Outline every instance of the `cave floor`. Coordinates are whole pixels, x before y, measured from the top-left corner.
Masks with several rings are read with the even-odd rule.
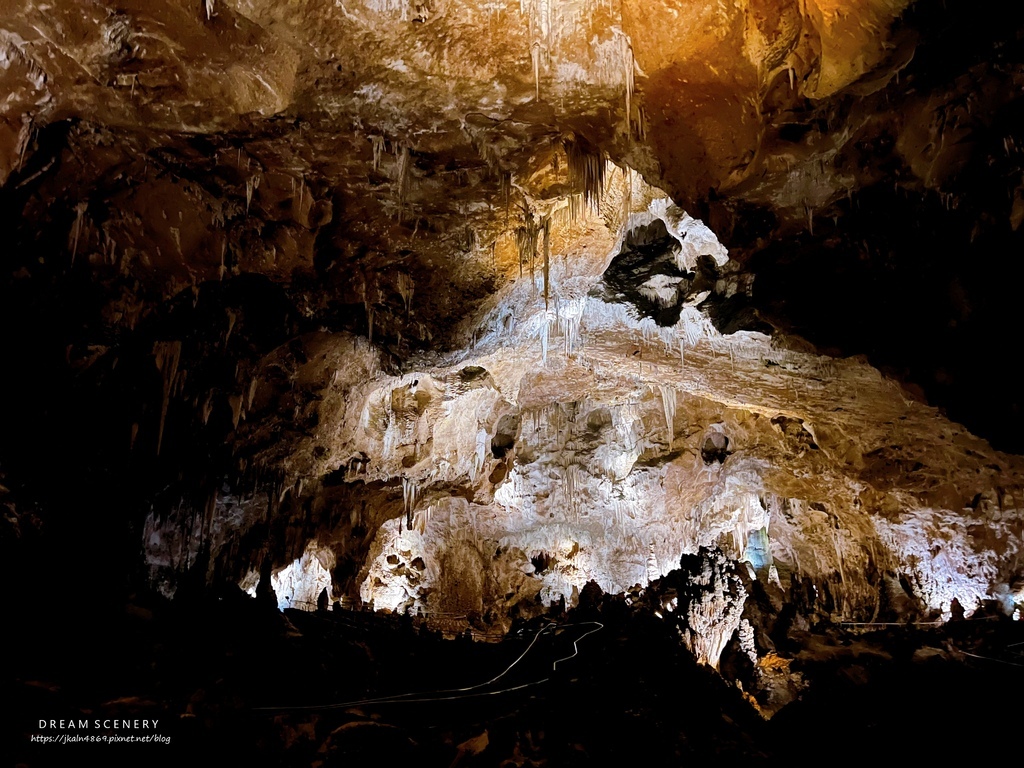
[[[523,766],[688,765],[694,760],[773,765],[863,761],[981,759],[1019,750],[1017,695],[1024,680],[1024,626],[995,616],[931,627],[895,626],[856,632],[830,625],[788,630],[776,649],[789,659],[787,670],[808,682],[796,698],[766,721],[733,682],[736,654],[724,654],[721,674],[695,663],[666,623],[609,598],[596,607],[524,622],[500,643],[444,638],[404,618],[353,612],[282,613],[239,594],[170,603],[140,600],[114,608],[48,611],[18,618],[15,648],[13,753],[16,765],[78,765],[98,759],[108,765],[202,765],[223,754],[234,765],[415,766]],[[41,744],[32,740],[41,719],[109,719],[158,719],[158,731],[170,744]]]

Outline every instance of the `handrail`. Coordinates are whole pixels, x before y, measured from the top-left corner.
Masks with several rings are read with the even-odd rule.
[[[553,627],[560,628],[556,623],[548,622],[536,632],[525,650],[504,670],[488,681],[467,687],[420,692],[412,692],[386,697],[379,697],[332,704],[265,707],[254,707],[253,711],[301,711],[335,709],[344,709],[371,704],[413,703],[454,700],[479,696],[494,695],[520,690],[550,681],[548,677],[511,687],[492,691],[477,691],[496,682],[506,675],[527,656],[542,635]],[[585,622],[581,624],[564,625],[565,627],[595,625],[596,627],[573,640],[574,651],[572,655],[555,660],[551,668],[556,672],[558,663],[579,656],[578,641],[604,628],[600,622]],[[436,694],[458,694],[451,696],[440,696]]]

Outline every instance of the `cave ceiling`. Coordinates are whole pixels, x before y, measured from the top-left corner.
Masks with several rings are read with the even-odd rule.
[[[1,319],[4,323],[4,482],[25,498],[62,509],[54,525],[91,538],[86,517],[66,510],[123,490],[102,536],[131,550],[145,532],[156,579],[180,567],[182,501],[219,552],[259,552],[270,538],[278,568],[316,537],[337,589],[395,608],[449,591],[454,608],[500,600],[485,583],[463,596],[447,580],[479,570],[467,552],[496,548],[493,584],[552,600],[593,579],[618,592],[649,575],[648,555],[663,563],[731,535],[733,558],[751,558],[749,535],[776,519],[774,557],[813,579],[842,575],[835,610],[871,614],[877,572],[913,571],[918,597],[934,611],[1009,593],[1021,543],[1021,395],[1014,381],[1024,193],[1024,13],[956,1],[451,0],[123,0],[115,2],[0,0],[0,200],[4,229]],[[956,531],[939,565],[926,541]],[[256,559],[217,565],[241,581]],[[541,551],[563,569],[524,564]],[[55,486],[47,473],[57,460],[68,480]]]

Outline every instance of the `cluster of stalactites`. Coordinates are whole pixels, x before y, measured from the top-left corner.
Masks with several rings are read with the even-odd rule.
[[[595,210],[599,210],[605,184],[605,171],[606,167],[604,153],[592,146],[583,137],[568,137],[563,140],[563,146],[567,156],[569,183],[572,188],[581,190],[585,204]]]

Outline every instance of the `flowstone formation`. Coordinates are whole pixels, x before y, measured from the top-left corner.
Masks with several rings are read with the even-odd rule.
[[[731,271],[726,251],[704,226],[634,176],[609,167],[600,208],[554,215],[547,274],[525,275],[499,294],[458,332],[470,342],[465,349],[414,359],[400,375],[382,372],[373,348],[347,335],[307,338],[298,381],[314,382],[309,402],[313,433],[300,438],[279,461],[290,470],[284,492],[322,501],[336,487],[373,494],[373,512],[335,508],[309,539],[336,560],[361,561],[334,581],[331,593],[381,609],[425,616],[448,628],[473,620],[500,628],[562,600],[572,606],[588,581],[614,595],[659,578],[707,547],[718,547],[728,563],[748,563],[759,579],[788,591],[796,583],[815,585],[815,614],[839,622],[875,622],[894,601],[882,596],[892,583],[907,584],[910,615],[949,617],[954,602],[968,612],[997,599],[1009,614],[1018,608],[1022,520],[1019,508],[1021,460],[998,452],[921,403],[861,359],[833,359],[785,346],[758,331],[720,333],[703,309],[747,288]],[[713,665],[739,625],[744,598],[733,589],[728,618],[707,616],[692,600],[684,610],[687,643],[701,660]],[[621,291],[625,270],[647,286],[652,262],[680,273],[672,291],[656,294],[657,318],[643,294]],[[291,576],[306,567],[322,571],[326,561],[305,554],[288,568],[292,603],[315,605],[323,580]],[[247,518],[233,501],[218,501],[213,530],[232,524],[241,532],[267,510],[256,506]],[[264,380],[257,374],[247,411],[256,426]],[[169,561],[160,552],[174,537],[158,535],[149,558],[155,566]],[[678,319],[661,325],[667,309]],[[279,351],[260,367],[270,371]]]

